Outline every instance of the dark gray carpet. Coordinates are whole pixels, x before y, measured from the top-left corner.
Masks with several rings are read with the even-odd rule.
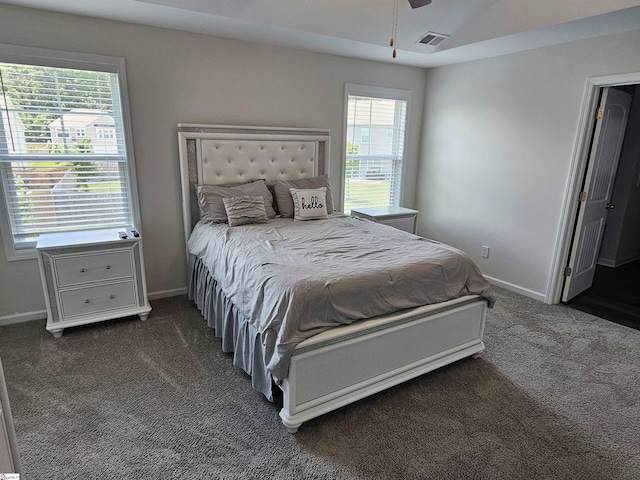
[[[0,346],[26,479],[297,479],[308,478],[345,479],[636,479],[640,477],[640,332],[563,306],[550,306],[498,288],[496,308],[489,313],[485,336],[486,350],[480,358],[464,360],[304,424],[297,435],[288,434],[277,417],[278,407],[251,390],[249,378],[235,367],[193,305],[182,296],[155,301],[148,321],[128,319],[70,329],[58,341],[45,331],[43,321],[0,327]]]

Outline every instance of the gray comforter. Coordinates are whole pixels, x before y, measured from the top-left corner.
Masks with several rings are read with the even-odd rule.
[[[197,223],[188,244],[190,253],[202,259],[226,296],[231,300],[238,310],[260,333],[264,349],[266,366],[276,380],[281,380],[287,375],[289,360],[296,345],[311,336],[334,326],[417,306],[436,303],[471,294],[481,295],[493,303],[491,287],[473,262],[462,252],[452,247],[413,235],[384,225],[339,214],[328,219],[302,222],[276,218],[265,224],[234,227]]]

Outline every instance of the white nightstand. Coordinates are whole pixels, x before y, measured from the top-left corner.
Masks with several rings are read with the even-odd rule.
[[[417,228],[417,223],[418,211],[402,207],[372,207],[368,208],[351,209],[351,216],[366,219],[385,224],[410,233],[416,234]]]
[[[65,328],[127,316],[138,315],[142,321],[147,318],[151,308],[148,303],[143,258],[141,237],[135,237],[127,230],[128,238],[120,239],[118,232],[122,228],[40,235],[37,245],[38,257],[48,314],[46,328],[58,339]]]

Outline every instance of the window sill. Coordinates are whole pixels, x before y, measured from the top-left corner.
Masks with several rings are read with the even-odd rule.
[[[16,261],[33,260],[37,259],[37,252],[35,248],[32,248],[20,250],[16,250],[11,247],[5,247],[5,255],[8,262]]]

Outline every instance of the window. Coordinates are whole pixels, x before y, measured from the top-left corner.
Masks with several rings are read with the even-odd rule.
[[[70,136],[68,128],[63,128],[59,127],[55,129],[57,139],[58,138],[67,138]],[[10,128],[9,135],[12,135],[12,132]]]
[[[370,137],[370,128],[368,127],[360,127],[360,142],[362,149],[363,150],[367,150],[369,149]]]
[[[96,134],[98,139],[114,139],[115,137],[115,129],[111,128],[96,128]]]
[[[343,205],[343,211],[348,214],[353,207],[399,206],[401,196],[403,163],[406,137],[405,132],[411,91],[347,84],[345,90],[345,147]]]
[[[138,216],[131,185],[135,184],[129,137],[126,98],[124,63],[120,58],[76,54],[4,45],[0,45],[0,170],[2,193],[0,202],[6,212],[0,225],[8,259],[30,258],[34,256],[34,247],[41,233],[116,227],[124,228],[136,225]]]

